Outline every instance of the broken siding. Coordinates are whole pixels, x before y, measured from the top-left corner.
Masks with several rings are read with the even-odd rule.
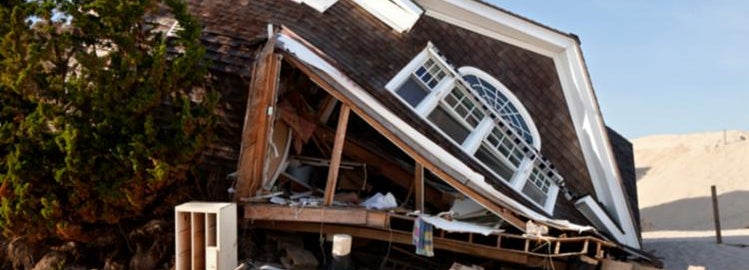
[[[465,65],[477,67],[493,75],[508,87],[524,104],[536,123],[542,138],[542,154],[551,160],[571,188],[578,194],[594,193],[552,59],[471,32],[423,15],[410,32],[401,34],[395,32],[352,1],[342,0],[322,14],[304,5],[296,5],[281,1],[257,0],[250,1],[191,1],[192,10],[204,24],[207,32],[249,40],[266,35],[266,24],[285,25],[324,52],[335,65],[397,114],[402,116],[419,130],[462,160],[468,160],[469,166],[487,176],[493,175],[461,150],[437,132],[384,88],[385,84],[421,50],[431,41],[458,67]],[[587,225],[582,217],[563,196],[558,196],[558,203],[554,216]],[[530,203],[498,180],[489,181],[501,192],[541,213],[541,209]]]

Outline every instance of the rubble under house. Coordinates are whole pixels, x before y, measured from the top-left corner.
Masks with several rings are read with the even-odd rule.
[[[596,269],[607,262],[622,262],[644,267],[659,267],[660,262],[641,250],[641,244],[631,144],[604,124],[576,36],[556,30],[478,0],[190,0],[190,9],[203,26],[203,38],[211,63],[212,87],[221,93],[219,139],[206,154],[213,177],[225,180],[240,211],[239,227],[273,237],[298,236],[303,253],[324,257],[318,237],[341,233],[354,237],[353,259],[405,269],[432,269],[458,261],[496,268]]]

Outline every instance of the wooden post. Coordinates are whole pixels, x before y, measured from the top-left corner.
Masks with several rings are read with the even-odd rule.
[[[328,175],[324,196],[324,206],[331,206],[332,204],[337,182],[338,175],[339,171],[347,127],[348,120],[350,112],[350,108],[346,105],[342,103],[340,111],[334,143]]]
[[[716,240],[717,244],[722,244],[722,240],[721,229],[720,220],[719,207],[716,189],[716,185],[712,185],[711,188],[712,198],[712,202],[714,218],[716,234]]]
[[[415,168],[414,182],[415,198],[415,206],[416,210],[418,210],[422,213],[424,213],[424,169],[422,165],[417,162]]]
[[[238,164],[235,200],[256,195],[256,192],[263,182],[266,153],[268,149],[268,141],[270,137],[274,118],[273,112],[276,104],[282,56],[274,53],[275,39],[271,39],[265,46],[259,54],[255,64],[247,102],[242,134],[241,145]]]

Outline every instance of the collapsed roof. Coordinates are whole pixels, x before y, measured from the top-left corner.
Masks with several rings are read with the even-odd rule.
[[[521,231],[525,230],[524,221],[533,220],[562,230],[583,231],[592,224],[615,242],[639,249],[638,234],[630,208],[625,199],[620,176],[587,75],[576,37],[564,34],[476,1],[406,1],[425,11],[425,15],[417,16],[410,27],[396,26],[357,1],[337,1],[320,11],[304,5],[296,5],[281,1],[249,1],[236,5],[227,1],[191,1],[191,8],[204,24],[205,40],[216,69],[258,81],[258,69],[268,69],[264,83],[272,86],[282,67],[259,67],[255,49],[270,39],[272,49],[266,49],[286,56],[284,60],[303,73],[341,102],[419,165]],[[545,167],[563,178],[558,184],[562,193],[553,200],[551,211],[530,199],[456,145],[436,127],[399,99],[388,86],[417,55],[433,45],[447,69],[465,66],[474,67],[492,75],[508,87],[526,108],[538,127],[541,149],[528,149],[549,161]],[[248,105],[244,126],[245,132],[258,132],[257,123],[268,128],[264,134],[253,134],[255,141],[243,141],[242,152],[249,145],[260,144],[267,139],[274,124],[271,117],[260,122],[252,121],[276,105],[278,93],[253,93],[251,89]],[[246,161],[258,155],[245,154],[245,160],[239,159],[239,197],[252,197],[260,185],[264,163]],[[256,104],[258,97],[268,103]],[[285,29],[278,33],[280,25]]]

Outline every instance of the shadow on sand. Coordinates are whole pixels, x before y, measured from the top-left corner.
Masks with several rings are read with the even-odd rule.
[[[714,222],[712,206],[712,200],[710,196],[684,199],[646,208],[640,210],[643,228],[645,231],[666,230],[676,230],[695,231],[714,230]],[[732,191],[718,196],[721,224],[722,229],[726,230],[747,228],[749,225],[749,191]],[[704,189],[709,191],[709,186]]]
[[[651,168],[652,167],[637,167],[635,170],[636,176],[636,180],[639,182],[648,172]]]

